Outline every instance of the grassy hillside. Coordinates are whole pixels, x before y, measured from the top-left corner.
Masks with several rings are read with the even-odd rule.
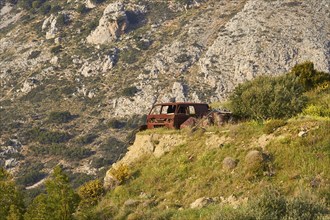
[[[273,213],[279,210],[277,205],[287,203],[287,211],[282,213],[286,218],[291,217],[297,212],[306,212],[305,219],[314,219],[313,212],[327,212],[320,207],[329,208],[330,200],[329,186],[330,182],[330,137],[329,133],[330,123],[329,118],[318,118],[307,116],[301,116],[284,121],[281,127],[271,126],[272,122],[260,123],[252,121],[236,124],[229,124],[220,128],[213,127],[195,132],[188,131],[180,131],[174,132],[187,140],[187,144],[176,146],[175,150],[160,158],[143,158],[140,162],[129,168],[130,178],[123,184],[117,187],[106,195],[96,208],[89,213],[95,218],[134,219],[217,219],[258,218],[265,219],[267,212]],[[200,209],[191,209],[190,204],[200,197],[208,197],[210,204]],[[226,169],[223,162],[225,157],[231,157],[236,160],[237,166],[233,169]],[[263,158],[257,157],[246,156],[251,152],[255,150],[261,152]],[[169,131],[155,130],[156,134]]]

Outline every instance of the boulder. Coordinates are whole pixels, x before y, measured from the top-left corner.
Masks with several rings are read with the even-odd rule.
[[[222,163],[222,166],[224,170],[230,170],[234,169],[237,165],[237,160],[233,159],[235,158],[230,157],[226,157],[226,159],[225,157]]]
[[[194,209],[198,208],[202,208],[206,206],[214,201],[212,198],[206,197],[203,197],[199,198],[192,203],[190,204],[190,208]]]
[[[52,14],[47,18],[44,21],[42,25],[42,31],[46,31],[46,39],[52,39],[56,37],[56,34],[58,30],[56,26],[57,21],[57,17]]]
[[[115,2],[110,4],[109,4],[104,11],[99,23],[98,27],[87,37],[87,42],[93,44],[102,44],[109,43],[117,39],[124,33],[128,26],[128,20],[125,12],[123,3],[121,2]]]
[[[245,165],[245,169],[247,173],[247,178],[257,176],[263,174],[264,169],[266,164],[265,156],[262,152],[255,150],[251,150],[253,151],[249,151],[245,158],[244,165]]]

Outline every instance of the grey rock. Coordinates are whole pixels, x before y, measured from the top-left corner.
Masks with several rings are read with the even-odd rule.
[[[12,168],[16,166],[18,163],[18,162],[15,158],[11,158],[6,160],[5,161],[4,167],[8,169],[8,168]]]
[[[227,170],[231,170],[235,168],[237,165],[237,160],[233,159],[235,158],[229,157],[225,157],[222,163],[222,165],[223,169]]]
[[[56,37],[56,32],[57,34],[58,28],[56,26],[57,21],[57,17],[56,16],[52,14],[47,18],[44,21],[42,25],[42,31],[45,31],[46,33],[46,39],[51,39]]]
[[[307,131],[303,130],[298,133],[298,137],[303,137],[307,135],[309,133]]]
[[[192,203],[190,204],[190,208],[194,209],[198,208],[202,208],[208,205],[213,202],[213,199],[208,197],[202,197],[196,200]]]
[[[130,206],[128,207],[137,206],[140,202],[140,201],[132,199],[129,199],[124,202],[124,206]]]
[[[115,2],[110,4],[109,4],[104,11],[99,23],[98,27],[86,38],[87,42],[93,44],[102,44],[109,43],[118,38],[122,34],[124,33],[127,28],[128,24],[127,16],[126,16],[123,3],[121,2]]]

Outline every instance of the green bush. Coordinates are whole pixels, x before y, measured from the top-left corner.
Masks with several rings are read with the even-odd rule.
[[[309,220],[318,219],[328,213],[324,205],[311,199],[311,198],[299,196],[292,199],[291,200],[286,198],[279,192],[273,189],[267,189],[265,193],[255,200],[250,203],[249,208],[249,212],[257,219],[270,219],[274,220],[287,219],[300,219]]]
[[[122,183],[130,178],[131,174],[131,171],[128,166],[124,164],[120,164],[119,166],[115,168],[111,168],[109,172],[118,182],[119,184]]]
[[[50,51],[51,53],[56,54],[60,53],[62,50],[62,46],[61,45],[57,45],[57,46],[52,47]]]
[[[39,146],[34,146],[30,148],[32,152],[36,155],[47,155],[60,156],[65,158],[69,160],[77,160],[85,158],[91,156],[94,152],[86,148],[75,146],[68,146],[64,144],[54,143],[53,144],[46,146],[45,145]]]
[[[301,197],[297,197],[287,203],[286,214],[284,218],[285,219],[299,219],[310,220],[319,219],[322,215],[326,214],[326,210],[324,206],[323,205],[311,200],[311,199]]]
[[[21,185],[27,186],[32,185],[36,183],[45,177],[46,175],[45,173],[40,171],[39,169],[35,169],[35,166],[31,166],[33,167],[29,167],[29,169],[24,169],[25,171],[23,175],[19,175],[19,176],[16,182]]]
[[[133,96],[139,91],[136,86],[133,86],[125,88],[122,92],[122,96],[123,95],[127,97],[131,97]]]
[[[34,59],[38,57],[40,55],[41,51],[32,51],[29,55],[27,59],[29,60],[30,59]]]
[[[40,13],[44,15],[48,14],[51,10],[52,8],[50,4],[46,3],[47,4],[43,4],[39,9]]]
[[[68,133],[52,131],[49,131],[45,129],[37,128],[37,127],[28,131],[25,135],[28,140],[33,141],[37,141],[42,144],[61,143],[68,141],[71,138],[69,134]]]
[[[125,127],[126,123],[126,122],[116,119],[111,119],[108,123],[107,122],[108,126],[114,129],[120,129],[124,127]]]
[[[69,17],[65,14],[59,14],[57,18],[57,20],[56,24],[60,27],[67,25],[69,22]]]
[[[269,134],[273,133],[276,129],[283,126],[287,124],[285,120],[279,119],[273,119],[275,120],[271,120],[266,123],[263,129],[263,131],[265,134]]]
[[[307,101],[306,97],[303,94],[303,87],[298,82],[297,78],[289,75],[283,75],[285,76],[274,77],[264,76],[258,77],[252,81],[248,81],[237,86],[229,98],[231,103],[232,112],[237,116],[243,118],[255,119],[259,120],[287,118],[295,115],[301,112]]]
[[[103,3],[105,0],[91,0],[92,3],[97,4]]]
[[[62,111],[64,112],[52,112],[49,114],[48,121],[52,123],[56,123],[58,124],[62,123],[66,123],[72,120],[73,119],[73,115],[71,115],[71,113],[67,111]]]
[[[89,10],[85,5],[86,4],[80,3],[77,7],[77,12],[81,14],[84,14],[90,11]]]
[[[315,70],[314,65],[312,62],[308,61],[304,62],[305,63],[295,65],[292,69],[290,73],[295,76],[298,77],[300,83],[302,84],[306,91],[316,87],[317,86],[321,84],[326,82],[330,83],[330,74],[328,73],[322,72]]]
[[[250,208],[251,212],[252,210],[256,219],[267,219],[278,220],[282,219],[285,215],[287,210],[286,211],[286,206],[287,202],[284,196],[281,195],[278,191],[271,189],[267,189],[267,191],[262,195],[251,203]]]
[[[50,12],[54,14],[62,10],[61,6],[59,5],[52,5]]]
[[[86,135],[81,137],[76,140],[76,143],[80,145],[80,146],[89,144],[93,142],[98,136],[95,134],[88,134]]]
[[[330,106],[324,105],[320,105],[310,104],[303,110],[303,114],[306,115],[320,117],[330,117]]]
[[[92,180],[79,187],[78,191],[78,195],[79,195],[81,200],[80,201],[79,207],[81,208],[88,207],[96,205],[101,198],[103,196],[104,192],[103,184],[98,180]]]
[[[138,61],[138,57],[139,51],[136,49],[131,48],[129,49],[123,50],[120,54],[120,58],[123,62],[128,64],[132,64]]]

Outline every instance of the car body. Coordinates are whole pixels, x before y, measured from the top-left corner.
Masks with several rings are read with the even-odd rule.
[[[185,122],[188,118],[192,117],[197,118],[201,118],[206,115],[207,115],[210,110],[208,104],[204,103],[180,102],[170,102],[168,103],[155,104],[150,111],[147,117],[147,128],[150,129],[154,128],[163,127],[179,129],[181,124]]]

